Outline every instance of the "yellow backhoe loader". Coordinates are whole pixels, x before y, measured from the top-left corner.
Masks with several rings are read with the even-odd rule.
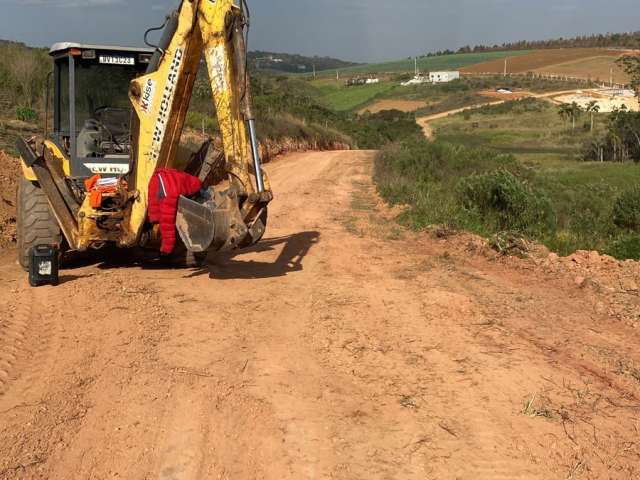
[[[147,31],[144,41],[152,30],[163,30],[159,44],[148,49],[62,43],[52,46],[50,53],[54,61],[54,119],[53,132],[43,138],[18,139],[23,172],[18,191],[18,243],[20,264],[27,269],[30,248],[42,244],[58,244],[69,250],[80,251],[111,245],[124,248],[151,247],[159,243],[159,227],[148,220],[149,185],[154,172],[161,168],[181,170],[199,178],[205,186],[196,197],[180,197],[176,222],[182,253],[201,258],[210,252],[247,247],[259,241],[266,229],[267,207],[272,198],[269,181],[261,166],[246,60],[246,37],[249,15],[245,0],[183,0],[178,9],[170,14],[162,27]],[[223,147],[207,141],[198,153],[186,159],[180,156],[180,140],[195,81],[203,56],[206,62]],[[99,204],[92,202],[84,180],[98,174],[105,178],[115,178],[117,187]]]

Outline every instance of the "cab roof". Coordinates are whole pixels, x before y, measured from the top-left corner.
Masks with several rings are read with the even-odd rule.
[[[155,50],[152,48],[136,47],[105,45],[98,45],[84,44],[69,42],[58,42],[51,46],[49,53],[51,56],[55,56],[64,53],[73,48],[84,50],[101,50],[136,53],[148,53],[153,54]]]

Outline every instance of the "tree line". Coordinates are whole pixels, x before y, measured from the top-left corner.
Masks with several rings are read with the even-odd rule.
[[[564,48],[617,48],[640,49],[640,31],[635,32],[613,33],[585,35],[567,38],[561,37],[555,39],[541,40],[524,40],[499,44],[489,45],[464,46],[456,50],[447,49],[429,53],[424,56],[428,57],[446,55],[458,53],[475,53],[497,51],[509,51]]]
[[[632,161],[640,164],[640,112],[629,111],[626,107],[614,110],[608,117],[606,133],[602,136],[591,141],[585,150],[584,156],[585,160],[610,161],[619,162]],[[629,55],[619,58],[618,63],[631,78],[631,87],[636,91],[636,96],[640,98],[640,56]],[[570,119],[574,122],[577,117],[583,112],[573,104],[561,107],[559,114],[565,118]],[[591,113],[593,126],[593,109]]]

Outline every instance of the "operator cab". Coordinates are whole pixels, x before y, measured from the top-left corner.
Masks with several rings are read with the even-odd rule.
[[[63,150],[70,160],[71,177],[79,179],[89,177],[97,173],[106,176],[118,176],[127,174],[129,170],[131,147],[131,126],[132,108],[128,97],[129,85],[132,79],[145,74],[155,50],[146,48],[88,45],[72,43],[57,43],[51,47],[49,54],[54,58],[54,124],[53,139]]]

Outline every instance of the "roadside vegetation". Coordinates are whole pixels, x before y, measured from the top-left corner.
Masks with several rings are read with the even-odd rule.
[[[525,99],[452,116],[435,123],[437,141],[432,143],[417,137],[385,147],[378,156],[376,163],[376,179],[380,193],[391,203],[409,205],[401,221],[418,230],[429,225],[442,225],[447,228],[468,230],[491,238],[498,244],[504,244],[504,238],[525,238],[541,242],[552,250],[565,255],[580,249],[601,251],[622,259],[629,258],[640,259],[640,166],[632,162],[603,162],[585,161],[583,146],[599,135],[608,135],[611,119],[609,115],[595,113],[592,133],[590,115],[577,115],[575,130],[571,119],[559,114],[558,107],[540,100]]]
[[[50,69],[49,59],[46,50],[31,48],[19,43],[0,41],[0,82],[0,107],[4,110],[8,109],[19,110],[21,114],[30,117],[35,115],[35,110],[42,108],[43,94],[46,82],[46,76]]]
[[[258,118],[258,132],[261,140],[296,139],[305,140],[325,148],[334,143],[340,143],[354,148],[367,149],[377,149],[391,141],[398,141],[418,133],[420,129],[417,125],[413,114],[393,110],[367,115],[360,115],[347,111],[338,111],[327,106],[322,98],[323,92],[302,78],[287,76],[255,75],[252,80],[255,108]],[[201,129],[204,122],[206,134],[215,135],[218,129],[206,79],[200,79],[197,84],[186,125],[195,130]]]
[[[19,43],[0,41],[0,106],[0,150],[6,150],[12,154],[16,136],[23,134],[32,134],[39,131],[39,127],[43,120],[44,102],[44,93],[47,73],[49,72],[49,60],[46,50],[29,48]]]

